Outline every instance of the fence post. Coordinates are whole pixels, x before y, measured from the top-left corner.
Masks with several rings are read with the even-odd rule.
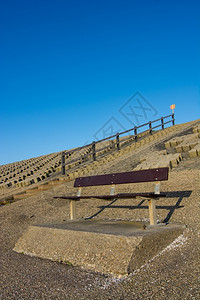
[[[152,124],[150,120],[149,123],[149,133],[152,134]]]
[[[172,124],[174,127],[175,124],[174,113],[172,113]]]
[[[164,128],[164,120],[162,116],[161,119],[162,131]]]
[[[65,152],[62,152],[61,162],[62,164],[62,175],[65,175]]]
[[[138,137],[137,136],[137,127],[135,125],[134,130],[135,140],[136,142]]]
[[[96,144],[94,140],[92,143],[92,151],[93,161],[96,161],[96,153],[95,146]]]
[[[116,140],[117,150],[120,150],[119,137],[119,133],[117,133],[116,136]]]

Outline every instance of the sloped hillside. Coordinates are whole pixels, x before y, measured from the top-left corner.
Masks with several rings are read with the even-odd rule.
[[[67,158],[69,162],[66,166],[66,174],[62,177],[61,156],[62,152],[55,153],[11,164],[0,166],[0,203],[2,204],[22,199],[39,192],[41,190],[46,190],[65,181],[69,181],[79,176],[85,176],[89,174],[94,174],[105,165],[106,166],[112,164],[116,165],[117,161],[130,156],[134,161],[131,166],[126,166],[127,170],[136,170],[148,168],[168,166],[172,169],[178,165],[185,156],[194,157],[200,156],[199,149],[200,132],[198,120],[184,124],[176,125],[165,129],[156,131],[150,134],[148,132],[138,135],[139,138],[136,143],[134,136],[130,136],[122,137],[120,141],[121,145],[120,152],[113,145],[113,141],[106,141],[97,145],[98,152],[96,161],[91,160],[92,154],[91,147],[77,148],[67,152],[71,155]],[[134,156],[131,155],[134,151]]]
[[[151,136],[145,136],[140,141],[128,144],[119,151],[108,152],[94,162],[88,161],[68,169],[65,175],[58,172],[56,176],[47,178],[42,181],[23,187],[12,187],[0,189],[2,199],[10,198],[10,202],[17,200],[0,208],[0,220],[1,225],[0,248],[1,253],[0,260],[1,270],[0,299],[139,299],[200,299],[199,280],[200,276],[199,257],[200,243],[199,239],[200,197],[200,158],[198,150],[200,119],[189,123],[177,125],[161,131],[156,132]],[[93,174],[102,174],[155,167],[158,166],[170,166],[169,180],[162,183],[161,190],[167,192],[167,199],[160,199],[157,203],[157,218],[160,223],[167,222],[187,225],[182,235],[150,261],[127,277],[118,278],[94,272],[85,271],[80,268],[69,265],[27,256],[16,253],[12,250],[16,242],[30,224],[59,223],[63,224],[70,218],[68,201],[53,198],[58,195],[75,195],[76,191],[73,187],[73,179],[78,176]],[[77,218],[132,220],[148,223],[148,205],[142,197],[135,200],[127,199],[110,202],[94,199],[81,200],[77,204]],[[119,192],[142,191],[153,191],[153,183],[134,185],[125,185],[118,188]],[[86,190],[85,193],[100,192],[105,192],[106,187],[99,187],[94,189]],[[13,198],[18,193],[18,199]]]

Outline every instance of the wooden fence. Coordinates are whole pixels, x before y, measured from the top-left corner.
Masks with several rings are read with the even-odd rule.
[[[108,152],[116,150],[118,151],[122,148],[133,142],[136,142],[144,136],[153,134],[155,130],[159,128],[163,130],[165,127],[165,125],[171,123],[173,127],[175,123],[174,113],[169,115],[143,124],[138,126],[136,126],[130,129],[105,138],[97,141],[93,141],[92,143],[82,146],[70,151],[62,151],[62,174],[64,175],[66,172],[66,166],[70,168],[91,160],[95,161],[97,158],[97,154],[99,158],[104,155]],[[122,137],[124,135],[131,132],[132,130],[133,134],[128,136]],[[138,133],[139,129],[147,127],[148,128]],[[165,120],[169,118],[171,120]],[[108,142],[106,145],[106,141]],[[103,145],[101,146],[98,145]]]

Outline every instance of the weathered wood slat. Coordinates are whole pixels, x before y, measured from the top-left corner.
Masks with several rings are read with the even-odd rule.
[[[168,180],[168,172],[169,168],[156,168],[154,169],[142,170],[130,172],[118,173],[109,174],[83,177],[76,178],[74,185],[74,187],[94,186],[101,185],[121,184],[132,183],[146,182],[159,181]]]

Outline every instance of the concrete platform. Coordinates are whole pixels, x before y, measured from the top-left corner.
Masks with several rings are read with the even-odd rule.
[[[62,262],[82,267],[86,269],[104,273],[111,273],[117,275],[125,275],[132,272],[147,262],[173,241],[177,237],[183,232],[185,226],[177,225],[165,225],[163,224],[152,227],[145,227],[142,222],[97,220],[80,220],[76,221],[69,221],[64,224],[50,224],[30,226],[16,244],[13,250],[19,253],[23,253],[29,255]]]

